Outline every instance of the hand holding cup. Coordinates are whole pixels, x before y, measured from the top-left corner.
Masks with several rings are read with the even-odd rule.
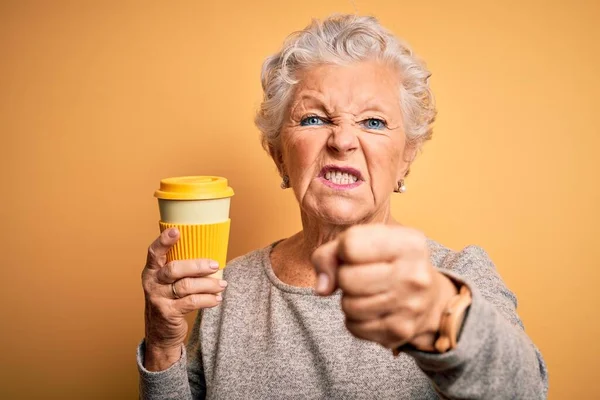
[[[185,314],[197,310],[216,306],[222,299],[221,293],[228,284],[221,279],[226,260],[230,223],[229,214],[230,198],[235,194],[225,178],[212,176],[187,176],[161,179],[160,188],[155,193],[159,203],[161,235],[149,247],[146,265],[142,274],[142,282],[146,299],[145,316],[145,367],[151,371],[164,370],[181,358],[181,348],[188,330]]]
[[[220,268],[216,261],[208,259],[175,260],[167,263],[167,253],[179,238],[179,232],[175,227],[164,231],[149,247],[146,265],[142,273],[142,284],[145,296],[145,343],[146,347],[145,360],[145,367],[150,370],[160,370],[165,369],[179,359],[181,355],[181,346],[184,342],[188,329],[187,323],[184,317],[189,312],[218,305],[222,299],[221,293],[225,288],[227,284],[224,280],[208,277]]]

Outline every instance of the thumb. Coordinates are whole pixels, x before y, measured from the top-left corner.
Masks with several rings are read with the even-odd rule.
[[[338,257],[339,240],[335,239],[324,244],[315,250],[311,256],[311,260],[315,268],[317,275],[317,283],[315,289],[317,293],[324,296],[329,295],[337,288],[337,282],[336,278],[337,274],[337,269],[340,264],[340,261]]]
[[[179,230],[176,228],[170,228],[164,230],[161,234],[149,247],[148,252],[146,266],[150,269],[157,269],[165,266],[167,257],[166,256],[171,247],[176,243],[179,238]]]

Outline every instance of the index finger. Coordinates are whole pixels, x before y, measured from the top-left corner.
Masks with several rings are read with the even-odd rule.
[[[156,273],[157,278],[161,283],[168,284],[174,283],[176,281],[186,277],[201,277],[213,274],[218,270],[218,264],[216,261],[208,259],[191,259],[187,260],[178,260],[168,263]]]
[[[179,232],[177,228],[170,228],[163,231],[161,234],[149,247],[147,256],[146,267],[150,269],[157,269],[166,265],[166,255],[171,248],[177,241],[179,237]]]
[[[426,248],[426,237],[421,233],[413,229],[400,226],[391,226],[379,224],[367,224],[365,225],[358,225],[350,228],[340,235],[340,243],[337,256],[342,260],[344,264],[360,264],[386,262],[390,262],[399,257],[406,258],[419,257]]]

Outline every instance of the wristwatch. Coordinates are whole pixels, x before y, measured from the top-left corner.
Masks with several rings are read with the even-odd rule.
[[[442,313],[438,332],[438,336],[434,344],[434,348],[440,353],[444,353],[449,350],[454,349],[457,345],[458,339],[466,314],[468,308],[472,302],[472,295],[470,290],[466,285],[462,284],[457,295],[452,298]]]
[[[468,286],[461,282],[452,281],[460,286],[458,294],[452,297],[443,311],[441,317],[438,331],[436,339],[434,343],[434,349],[439,353],[444,353],[456,347],[468,309],[472,302],[472,294]],[[393,355],[398,356],[401,351],[413,347],[409,345],[404,345],[397,348],[393,349]]]

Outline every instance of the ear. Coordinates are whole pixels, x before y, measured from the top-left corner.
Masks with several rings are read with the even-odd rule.
[[[268,146],[269,153],[273,160],[278,170],[281,177],[282,177],[287,174],[286,173],[284,164],[283,159],[283,155],[281,151],[280,151],[270,144]]]
[[[397,182],[403,179],[408,175],[410,171],[410,167],[415,159],[417,155],[419,148],[417,144],[409,143],[407,141],[399,166],[398,171]]]

